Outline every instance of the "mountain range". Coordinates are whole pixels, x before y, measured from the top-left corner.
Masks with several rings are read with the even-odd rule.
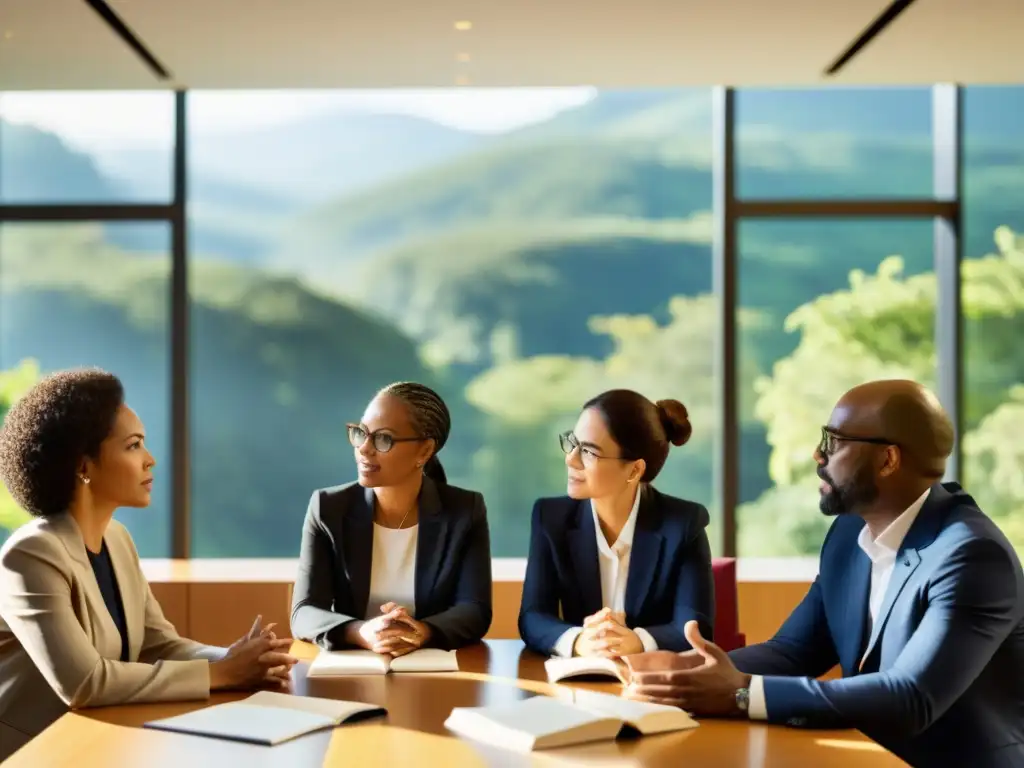
[[[558,488],[540,487],[546,430],[508,439],[522,448],[502,450],[509,427],[471,405],[464,394],[471,383],[509,359],[549,356],[602,360],[616,352],[616,340],[595,330],[594,317],[631,318],[639,334],[668,321],[673,298],[702,296],[711,290],[711,102],[708,90],[606,92],[545,122],[493,137],[460,131],[408,116],[329,115],[230,136],[194,136],[190,144],[189,196],[192,303],[194,504],[197,553],[212,556],[287,556],[295,553],[298,539],[274,534],[283,525],[298,532],[309,491],[336,482],[344,455],[343,428],[377,387],[399,377],[434,382],[449,402],[460,426],[444,454],[451,475],[500,501],[491,512],[496,554],[522,555],[531,498]],[[167,440],[168,231],[164,225],[6,225],[0,227],[0,284],[5,322],[0,325],[0,364],[8,368],[25,356],[37,356],[45,369],[93,362],[122,372],[158,444]],[[784,96],[739,93],[739,187],[745,196],[924,196],[932,187],[930,109],[927,92],[812,93],[796,91]],[[804,302],[847,285],[851,270],[872,270],[888,254],[901,253],[910,273],[931,270],[931,221],[754,221],[741,225],[739,300],[761,318],[744,336],[745,357],[763,374],[798,341],[785,330],[785,318]],[[0,200],[104,202],[168,198],[168,152],[84,153],[33,127],[0,123]],[[1024,152],[1017,135],[1024,111],[1024,89],[967,90],[966,255],[983,255],[998,224],[1024,228],[1020,191]],[[743,422],[744,474],[740,500],[756,498],[769,484],[764,429],[753,419]],[[165,553],[166,533],[159,506],[139,544],[147,555]],[[703,463],[666,481],[680,489],[707,487]]]

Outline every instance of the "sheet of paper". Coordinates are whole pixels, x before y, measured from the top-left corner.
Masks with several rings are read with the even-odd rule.
[[[311,664],[308,673],[309,677],[372,674],[385,674],[388,670],[391,661],[390,657],[363,650],[320,652]]]
[[[285,709],[296,710],[328,717],[338,723],[342,723],[348,718],[355,714],[379,709],[383,711],[381,707],[368,703],[286,694],[270,691],[260,691],[244,699],[240,703],[252,706],[275,707]]]
[[[456,651],[447,651],[439,649],[421,649],[392,659],[390,667],[392,673],[413,672],[446,672],[459,670]]]
[[[214,737],[257,744],[274,745],[317,730],[334,726],[333,717],[295,709],[283,709],[275,707],[254,706],[240,702],[233,702],[203,708],[186,714],[149,722],[144,725],[148,728]]]

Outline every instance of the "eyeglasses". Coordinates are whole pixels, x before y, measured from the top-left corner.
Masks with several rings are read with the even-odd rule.
[[[818,451],[824,456],[829,456],[833,454],[837,448],[837,441],[857,442],[880,445],[897,445],[895,442],[886,438],[876,437],[857,437],[841,435],[832,431],[827,427],[822,427],[822,431],[821,440],[818,447]]]
[[[601,456],[591,447],[581,445],[576,435],[571,431],[567,431],[559,434],[559,440],[562,451],[566,454],[571,454],[573,450],[579,448],[581,457],[586,464],[592,464],[594,460],[605,459],[626,460],[621,457],[611,457]]]
[[[370,432],[360,425],[354,424],[347,424],[348,441],[355,447],[361,447],[368,439],[372,440],[373,446],[377,452],[386,453],[390,451],[396,443],[407,442],[417,442],[426,440],[426,437],[413,437],[399,438],[389,433],[380,431]]]

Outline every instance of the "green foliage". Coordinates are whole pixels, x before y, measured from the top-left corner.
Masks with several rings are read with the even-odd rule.
[[[0,422],[1,424],[11,406],[27,392],[41,378],[38,363],[34,360],[24,360],[16,368],[0,372]],[[30,519],[30,515],[18,506],[5,487],[0,486],[0,537],[5,530],[11,532]]]
[[[517,352],[525,356],[555,354],[570,350],[579,354],[601,354],[607,347],[586,327],[589,316],[609,311],[649,312],[663,309],[673,294],[694,295],[709,290],[710,272],[708,253],[710,222],[705,215],[683,221],[667,220],[594,219],[461,229],[421,241],[415,240],[381,255],[343,283],[352,302],[371,296],[373,308],[427,347],[429,359],[438,365],[462,364],[475,374],[493,362],[495,335],[513,335]],[[632,287],[627,294],[620,287],[627,283]],[[639,270],[645,280],[636,280]]]
[[[306,501],[313,489],[350,479],[351,448],[344,441],[343,423],[359,416],[375,389],[395,379],[435,380],[420,361],[416,346],[386,322],[304,288],[298,281],[236,266],[200,260],[191,274],[192,390],[192,467],[194,552],[201,556],[225,556],[243,551],[252,556],[295,556]],[[84,364],[97,365],[122,376],[129,401],[147,425],[147,440],[158,459],[158,481],[151,509],[118,513],[131,524],[143,556],[167,556],[169,411],[168,332],[169,259],[121,251],[105,242],[98,227],[74,225],[6,225],[0,231],[3,277],[1,299],[8,322],[2,330],[4,355],[14,359],[35,355],[43,372]]]
[[[933,333],[936,287],[933,273],[904,277],[899,257],[883,260],[876,274],[851,273],[849,289],[823,295],[793,312],[786,321],[786,331],[801,334],[795,351],[775,364],[771,376],[757,379],[755,415],[766,424],[771,453],[770,474],[776,486],[740,510],[741,541],[759,554],[815,553],[827,524],[813,512],[817,499],[812,452],[835,401],[848,389],[866,381],[884,378],[911,378],[933,388],[936,363]],[[1024,428],[1024,388],[1020,387],[1024,364],[1013,349],[1024,328],[1024,240],[1003,227],[995,235],[998,253],[965,262],[962,269],[963,300],[968,336],[965,365],[968,396],[967,432],[963,441],[965,483],[988,514],[997,520],[1016,546],[1024,547],[1024,483],[1019,475],[1024,456],[1016,438]]]

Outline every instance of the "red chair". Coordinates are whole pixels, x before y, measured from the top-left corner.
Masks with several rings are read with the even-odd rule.
[[[716,614],[714,630],[714,642],[725,651],[729,651],[744,647],[746,643],[745,635],[738,630],[738,600],[735,558],[726,558],[713,558],[712,563],[715,592]]]

